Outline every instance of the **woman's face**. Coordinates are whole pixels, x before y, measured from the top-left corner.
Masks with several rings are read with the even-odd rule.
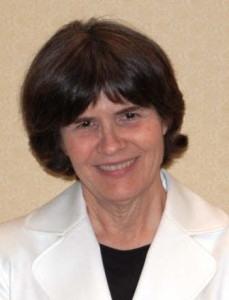
[[[76,119],[74,123],[61,129],[64,151],[69,156],[75,171],[81,182],[85,198],[92,197],[94,200],[119,202],[140,197],[146,197],[157,190],[161,184],[160,177],[160,167],[163,157],[163,136],[166,131],[166,127],[154,109],[139,107],[127,101],[121,104],[112,103],[105,95],[101,95],[96,105],[92,105]]]

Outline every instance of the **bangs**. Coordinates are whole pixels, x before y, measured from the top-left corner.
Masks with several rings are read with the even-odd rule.
[[[77,50],[71,57],[68,64],[64,61],[61,69],[62,73],[64,67],[65,80],[61,82],[62,91],[60,97],[63,103],[61,126],[66,126],[70,124],[81,114],[87,109],[90,104],[95,105],[103,92],[112,103],[122,103],[126,100],[140,106],[149,106],[153,105],[152,97],[149,98],[149,94],[157,99],[157,94],[162,94],[157,90],[161,84],[160,79],[155,75],[155,71],[150,65],[147,57],[144,57],[142,53],[135,47],[130,51],[130,45],[121,44],[113,46],[106,42],[100,40],[99,42],[95,39],[88,39],[82,47],[78,47]]]

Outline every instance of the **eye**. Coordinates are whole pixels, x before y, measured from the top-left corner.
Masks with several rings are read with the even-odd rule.
[[[129,112],[125,114],[123,118],[127,120],[132,120],[136,118],[137,116],[137,114],[133,112]]]
[[[89,127],[91,125],[91,121],[84,121],[81,125],[80,123],[81,127]]]
[[[77,128],[82,129],[80,128],[84,129],[82,128],[87,128],[91,126],[92,126],[92,122],[88,120],[87,121],[83,121],[83,122],[77,124]]]

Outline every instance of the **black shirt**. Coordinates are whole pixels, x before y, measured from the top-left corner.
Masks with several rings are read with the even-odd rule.
[[[119,250],[115,249],[102,245],[100,245],[103,262],[106,275],[111,295],[113,300],[130,300],[132,299],[137,286],[142,269],[145,261],[146,255],[150,245],[147,245],[139,248],[128,250]]]

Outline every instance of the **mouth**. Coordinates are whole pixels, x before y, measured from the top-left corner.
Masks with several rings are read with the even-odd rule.
[[[103,171],[108,171],[106,172],[113,171],[122,170],[127,168],[131,166],[134,162],[137,159],[135,158],[130,160],[129,160],[122,163],[108,165],[104,165],[98,166],[99,169]]]

